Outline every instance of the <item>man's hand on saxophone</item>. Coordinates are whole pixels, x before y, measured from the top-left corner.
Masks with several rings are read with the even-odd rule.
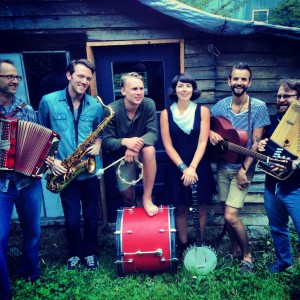
[[[85,154],[95,156],[99,155],[102,143],[102,139],[98,138],[97,138],[94,143],[95,144],[93,144],[86,149]]]
[[[62,161],[57,159],[53,159],[51,164],[49,165],[53,174],[56,176],[62,175],[67,173],[69,171],[62,165]]]

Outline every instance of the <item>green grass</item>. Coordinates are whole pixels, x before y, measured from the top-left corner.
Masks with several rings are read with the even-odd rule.
[[[225,263],[223,257],[228,250],[228,239],[222,239],[222,246],[217,249],[218,257],[218,264],[216,270],[205,276],[196,276],[187,271],[180,263],[176,274],[163,273],[158,275],[142,274],[133,274],[127,275],[123,278],[118,277],[114,263],[115,259],[114,236],[109,230],[103,230],[99,235],[100,269],[92,273],[84,268],[71,271],[66,271],[67,249],[63,227],[58,227],[42,228],[42,236],[40,265],[42,273],[41,279],[34,283],[29,283],[16,277],[15,273],[20,257],[20,244],[21,238],[19,229],[12,230],[9,255],[9,266],[12,288],[14,292],[14,299],[114,299],[142,300],[147,299],[173,299],[205,299],[209,300],[228,299],[258,299],[278,300],[293,299],[300,299],[300,277],[299,248],[295,232],[292,235],[295,263],[292,271],[274,275],[269,274],[265,266],[274,260],[274,251],[271,239],[267,236],[251,242],[251,247],[256,259],[257,271],[252,274],[240,275],[238,263]]]

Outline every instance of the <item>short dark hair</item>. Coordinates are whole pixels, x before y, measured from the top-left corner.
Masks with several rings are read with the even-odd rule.
[[[285,78],[287,79],[281,79],[279,82],[279,87],[282,86],[286,89],[293,90],[297,92],[298,98],[300,95],[300,79],[291,79]]]
[[[66,71],[70,73],[72,75],[74,72],[75,67],[77,64],[81,64],[90,69],[93,74],[95,72],[95,68],[93,64],[89,61],[86,59],[74,59],[68,64],[67,69]]]
[[[176,93],[176,87],[178,82],[189,83],[192,85],[193,89],[193,93],[191,97],[191,100],[195,100],[199,98],[201,95],[201,91],[198,89],[196,81],[192,78],[190,74],[186,73],[180,73],[173,78],[171,85],[168,92],[168,98],[173,101],[176,102],[178,101],[178,97]]]
[[[232,71],[236,69],[243,70],[248,70],[250,74],[249,79],[250,81],[252,78],[252,72],[248,64],[246,63],[240,62],[236,64],[232,67],[232,68],[228,76],[229,79],[233,78],[232,77]]]
[[[7,63],[12,65],[15,66],[13,61],[9,59],[0,59],[0,68],[1,70],[1,66],[3,63]]]

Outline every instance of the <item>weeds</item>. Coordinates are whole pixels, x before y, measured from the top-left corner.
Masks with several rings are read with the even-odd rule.
[[[8,260],[12,286],[15,300],[26,299],[34,300],[38,299],[79,300],[110,299],[119,300],[144,300],[152,299],[175,300],[179,299],[220,300],[228,299],[237,300],[260,300],[264,299],[275,300],[300,299],[300,292],[299,283],[300,279],[299,246],[296,233],[292,231],[291,238],[295,259],[294,268],[288,272],[272,275],[268,273],[266,266],[272,262],[274,258],[273,244],[269,236],[251,240],[251,247],[256,259],[257,271],[252,274],[240,275],[238,262],[226,264],[223,258],[228,251],[228,241],[225,237],[217,250],[218,256],[218,264],[216,269],[207,275],[196,276],[188,272],[180,263],[176,274],[163,273],[158,275],[142,274],[129,274],[122,278],[118,277],[114,263],[115,259],[114,236],[111,230],[104,228],[99,236],[100,268],[94,272],[90,272],[83,267],[78,270],[67,271],[66,265],[67,257],[67,248],[63,227],[42,227],[40,263],[42,274],[41,278],[33,283],[18,279],[15,274],[20,257],[21,238],[18,227],[14,226],[11,235]]]

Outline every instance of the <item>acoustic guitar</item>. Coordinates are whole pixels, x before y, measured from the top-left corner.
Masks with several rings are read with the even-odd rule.
[[[206,274],[214,270],[217,264],[217,257],[215,251],[211,247],[202,245],[201,238],[200,226],[199,217],[198,203],[197,192],[197,184],[191,184],[192,194],[192,198],[193,202],[192,209],[194,228],[195,240],[195,244],[188,248],[184,253],[184,258],[183,263],[186,269],[198,275],[201,274]]]
[[[215,146],[214,149],[216,160],[222,159],[230,163],[234,163],[237,162],[239,155],[248,156],[258,160],[257,167],[261,169],[264,172],[280,180],[283,180],[287,178],[293,173],[292,166],[292,160],[297,159],[297,157],[285,149],[281,147],[274,142],[270,140],[266,147],[266,152],[267,154],[271,153],[272,157],[267,155],[262,154],[244,147],[247,143],[248,137],[246,132],[242,130],[238,130],[234,129],[229,121],[222,117],[211,117],[211,129],[221,135],[224,139]],[[286,168],[275,172],[273,169],[275,165]]]

